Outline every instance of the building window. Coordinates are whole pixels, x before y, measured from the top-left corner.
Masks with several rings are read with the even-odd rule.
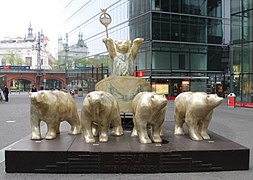
[[[32,57],[25,57],[25,65],[30,66],[32,66]]]
[[[160,11],[161,9],[161,0],[152,0],[152,10]]]
[[[185,55],[183,54],[179,54],[179,69],[180,69],[184,70],[185,68]]]

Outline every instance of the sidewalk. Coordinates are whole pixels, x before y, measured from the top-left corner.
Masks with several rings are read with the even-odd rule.
[[[100,180],[109,179],[134,179],[143,180],[164,179],[183,180],[187,179],[198,180],[216,180],[225,179],[236,180],[240,179],[245,180],[253,180],[253,171],[252,167],[253,161],[252,159],[253,155],[253,109],[249,108],[234,107],[227,107],[226,100],[224,100],[223,104],[222,104],[214,110],[213,118],[208,129],[220,135],[233,141],[249,148],[250,150],[250,169],[247,171],[231,171],[213,172],[191,173],[186,173],[142,174],[14,174],[8,174],[4,172],[5,166],[4,162],[0,164],[0,180],[20,180],[24,179],[29,180],[59,179],[63,180],[76,179],[74,180],[93,179],[102,179]],[[11,144],[30,134],[31,130],[29,119],[30,108],[29,103],[28,93],[14,94],[16,93],[10,95],[10,102],[2,104],[0,104],[0,138],[0,150]],[[173,121],[173,101],[168,101],[166,118],[166,121]],[[81,107],[84,97],[77,97],[73,98],[76,102],[80,116]]]

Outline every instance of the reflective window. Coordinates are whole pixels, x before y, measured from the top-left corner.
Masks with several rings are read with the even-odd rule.
[[[222,7],[221,0],[208,0],[207,3],[207,15],[210,16],[218,17],[222,17]]]
[[[150,1],[144,0],[129,0],[129,9],[130,15],[129,13],[130,18],[135,17],[139,15],[141,15],[149,11],[150,11]],[[153,10],[155,10],[156,5],[158,8],[159,4],[159,1],[153,1],[152,6]]]
[[[205,46],[187,45],[182,46],[175,44],[158,43],[154,43],[153,46],[152,58],[154,63],[153,63],[152,67],[155,69],[161,69],[182,70],[207,70],[207,51]],[[191,51],[194,49],[196,51]]]
[[[150,14],[147,14],[140,17],[129,21],[130,35],[130,39],[134,39],[138,37],[141,37],[144,38],[147,42],[150,38],[150,25],[151,21],[150,18]]]
[[[155,11],[160,11],[171,12],[187,14],[209,16],[221,17],[221,0],[152,0],[152,10]]]
[[[253,60],[252,62],[253,54],[253,36],[252,38],[253,30],[253,15],[252,6],[253,2],[249,0],[232,0],[231,8],[232,12],[231,21],[232,29],[231,27],[232,43],[232,63],[231,67],[232,73],[231,80],[232,86],[232,90],[237,96],[236,100],[239,102],[249,102],[253,103]]]
[[[152,39],[156,40],[160,40],[161,38],[161,24],[160,15],[162,14],[154,13],[153,12],[152,23]]]
[[[253,1],[251,0],[244,0],[243,3],[243,9],[245,10],[252,9],[253,7]]]
[[[231,17],[231,22],[234,22],[232,23],[231,24],[231,30],[232,28],[231,32],[232,42],[235,43],[240,42],[241,40],[241,33],[242,35],[241,29],[242,31],[241,24],[241,15],[240,13],[232,16]]]
[[[207,41],[207,19],[199,17],[194,17],[175,15],[157,13],[153,13],[152,30],[152,38],[156,40],[176,41],[191,42],[195,42],[206,43]],[[222,32],[221,20],[215,20],[214,19],[215,23],[211,20],[210,21],[214,23],[208,25],[210,29],[209,35],[215,36],[219,36],[220,39],[222,35],[221,31]],[[220,44],[221,42],[222,41],[213,40],[212,43],[216,43]]]
[[[190,91],[197,92],[206,92],[207,86],[206,80],[202,80],[198,79],[199,80],[191,80]]]
[[[180,38],[180,24],[181,26],[180,20],[180,16],[176,15],[171,15],[171,40],[174,41],[178,41],[180,40],[179,36]]]
[[[212,43],[221,44],[222,42],[222,20],[212,19],[208,19],[208,43]]]
[[[97,54],[106,52],[106,49],[102,41],[106,34],[105,31],[105,27],[100,23],[99,18],[101,14],[101,9],[107,9],[107,13],[111,15],[112,19],[112,23],[108,27],[108,33],[110,38],[117,39],[129,39],[129,31],[128,22],[129,18],[128,9],[129,5],[128,4],[128,0],[124,0],[115,2],[115,0],[98,1],[82,0],[73,0],[66,4],[66,17],[65,24],[69,39],[68,40],[69,46],[74,45],[78,39],[78,35],[81,31],[83,34],[83,40],[87,45],[89,49],[89,56],[93,56]]]
[[[191,69],[192,70],[207,70],[207,54],[203,54],[197,53],[199,54],[195,53],[193,53],[190,55]]]
[[[163,15],[162,13],[161,18],[161,23],[159,23],[161,27],[160,26],[161,32],[161,39],[164,40],[170,41],[171,39],[172,32],[171,29],[172,24],[171,23],[171,16],[169,15]],[[158,21],[160,21],[159,18]]]
[[[152,10],[157,10],[157,11],[161,10],[161,0],[152,0]]]
[[[146,43],[144,44],[143,44],[137,55],[135,62],[135,64],[138,68],[138,70],[145,70],[150,69],[151,65],[151,58],[150,54],[151,56],[150,49],[150,43]]]
[[[231,11],[232,15],[234,13],[240,12],[241,10],[241,1],[239,0],[231,0]]]
[[[242,22],[243,22],[242,26],[243,30],[242,29],[243,33],[243,40],[246,41],[253,41],[253,35],[252,37],[253,31],[253,11],[251,10],[252,11],[247,11],[243,13],[242,14]]]

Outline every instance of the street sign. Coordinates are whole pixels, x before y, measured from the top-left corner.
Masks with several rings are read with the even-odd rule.
[[[30,70],[30,66],[0,66],[0,69],[9,70]]]

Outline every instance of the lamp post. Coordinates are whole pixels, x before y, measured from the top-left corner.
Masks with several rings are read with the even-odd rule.
[[[106,14],[107,9],[101,9],[102,13],[100,16],[100,20],[101,24],[103,24],[105,26],[106,30],[106,36],[108,39],[108,28],[107,28],[109,24],[110,24],[112,20],[111,16],[107,13]]]
[[[68,85],[68,74],[67,70],[69,69],[68,56],[69,51],[68,40],[68,33],[66,33],[66,43],[63,44],[64,51],[65,61],[65,71],[66,85]]]
[[[41,34],[42,33],[38,32],[38,36],[37,39],[36,44],[32,45],[33,50],[36,50],[37,52],[37,72],[36,79],[37,89],[40,89],[41,79],[42,74],[41,71],[41,46],[42,48],[41,43]]]

